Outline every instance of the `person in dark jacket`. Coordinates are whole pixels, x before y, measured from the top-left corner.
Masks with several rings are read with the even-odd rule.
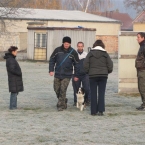
[[[58,100],[57,107],[58,111],[62,111],[67,108],[67,104],[66,91],[69,84],[71,77],[72,79],[73,68],[74,66],[74,79],[77,80],[78,80],[77,76],[78,70],[79,69],[77,64],[79,60],[77,52],[71,47],[71,38],[66,36],[66,37],[63,38],[62,43],[63,43],[61,47],[56,48],[50,57],[49,64],[49,72],[50,76],[53,76],[54,74],[54,90],[56,93]],[[55,75],[54,73],[55,71]]]
[[[140,31],[137,35],[137,40],[140,46],[136,59],[135,64],[136,69],[137,69],[138,85],[138,89],[140,93],[142,101],[142,102],[141,106],[136,108],[136,109],[141,111],[145,110],[145,33],[141,32]]]
[[[89,77],[87,73],[86,75],[86,73],[83,66],[84,59],[86,58],[87,54],[88,53],[84,51],[84,43],[82,42],[78,42],[77,45],[77,51],[79,58],[79,64],[78,62],[79,68],[78,75],[78,79],[79,80],[75,81],[73,76],[72,81],[72,82],[74,93],[74,102],[73,106],[76,106],[77,99],[76,95],[78,92],[80,86],[81,88],[81,82],[85,93],[85,101],[86,105],[89,105],[90,99],[90,92]]]
[[[105,110],[105,92],[108,75],[108,74],[112,72],[113,68],[113,63],[107,52],[106,53],[104,42],[103,44],[102,40],[96,40],[96,41],[93,45],[93,47],[89,53],[84,61],[84,66],[85,72],[89,74],[90,81],[91,97],[91,115],[97,115],[95,114],[102,115]]]
[[[6,65],[8,76],[8,82],[9,88],[9,92],[11,92],[10,99],[10,107],[8,108],[12,109],[10,110],[17,109],[17,97],[18,93],[23,91],[24,90],[23,86],[22,75],[21,69],[18,63],[15,58],[16,58],[18,48],[14,46],[12,46],[8,49],[8,53],[5,54],[4,59],[6,59]]]

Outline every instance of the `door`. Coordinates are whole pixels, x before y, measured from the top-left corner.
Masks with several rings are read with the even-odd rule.
[[[34,45],[35,43],[34,52],[34,60],[46,60],[47,58],[47,33],[40,33],[36,32],[35,34],[34,32]]]

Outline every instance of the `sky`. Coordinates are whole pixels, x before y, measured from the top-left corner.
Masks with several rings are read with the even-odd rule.
[[[129,7],[130,8],[126,8],[124,5],[124,1],[123,3],[124,0],[111,0],[113,1],[114,10],[118,9],[120,13],[121,12],[124,13],[128,13],[131,17],[132,18],[134,19],[137,15],[137,13],[134,9]],[[113,8],[111,8],[112,9],[113,11]]]

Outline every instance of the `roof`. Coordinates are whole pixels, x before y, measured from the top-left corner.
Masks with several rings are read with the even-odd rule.
[[[94,28],[81,28],[75,27],[77,28],[73,27],[32,27],[28,26],[27,29],[30,30],[69,30],[82,31],[96,31],[96,29]]]
[[[93,22],[97,22],[120,23],[118,20],[113,20],[115,19],[108,18],[101,16],[87,13],[80,11],[61,10],[55,10],[39,9],[33,9],[21,8],[17,10],[18,15],[7,15],[9,16],[4,18],[15,19],[23,19],[41,20],[45,20],[62,21],[78,21]],[[24,10],[25,14],[21,14]]]
[[[132,30],[133,28],[133,23],[132,25],[133,19],[126,13],[122,13],[114,11],[116,12],[112,11],[109,11],[111,12],[105,12],[101,14],[101,15],[114,19],[118,20],[122,22],[121,29],[122,30]]]
[[[133,23],[145,22],[145,11],[141,12],[134,20]]]

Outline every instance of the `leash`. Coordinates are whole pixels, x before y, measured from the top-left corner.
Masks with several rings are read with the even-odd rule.
[[[69,53],[63,60],[59,65],[56,70],[58,70],[62,65],[68,57],[73,51],[74,49],[72,47],[72,49]]]

